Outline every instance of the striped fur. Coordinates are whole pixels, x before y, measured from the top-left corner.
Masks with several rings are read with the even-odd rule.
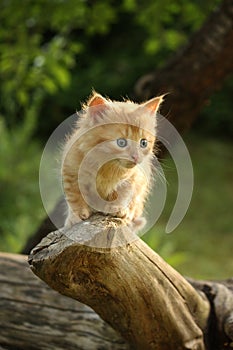
[[[130,101],[118,102],[109,100],[94,92],[87,104],[83,108],[82,116],[77,120],[77,126],[67,139],[63,151],[62,177],[64,190],[69,209],[66,221],[66,226],[71,226],[81,220],[87,219],[93,212],[100,211],[118,217],[124,218],[127,224],[133,224],[136,231],[144,225],[145,220],[142,216],[145,201],[149,192],[151,183],[153,150],[156,137],[156,118],[155,114],[163,98],[162,96],[153,99],[143,104],[139,105]],[[119,147],[116,141],[120,138],[127,139],[127,147]],[[140,143],[142,139],[147,139],[147,145],[144,149]]]

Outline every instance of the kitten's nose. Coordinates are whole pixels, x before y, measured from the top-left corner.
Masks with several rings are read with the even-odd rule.
[[[131,157],[135,163],[135,164],[138,163],[139,157],[139,155],[137,154],[132,154]]]

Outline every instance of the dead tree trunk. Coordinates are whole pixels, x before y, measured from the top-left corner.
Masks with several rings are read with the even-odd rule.
[[[75,300],[61,295],[54,291],[36,277],[31,271],[28,265],[26,256],[13,254],[8,254],[0,253],[0,350],[7,350],[11,349],[18,350],[92,350],[97,349],[112,350],[124,350],[129,348],[123,339],[91,309]]]
[[[165,350],[192,349],[230,349],[233,341],[233,328],[232,319],[233,297],[232,291],[227,287],[214,283],[193,284],[196,289],[164,261],[118,220],[96,215],[68,230],[62,229],[48,235],[32,252],[29,258],[29,262],[33,271],[37,275],[50,286],[62,294],[78,300],[90,306],[107,322],[123,336],[133,349],[161,349]]]

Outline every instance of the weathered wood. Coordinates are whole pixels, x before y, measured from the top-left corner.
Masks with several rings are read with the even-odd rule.
[[[225,281],[218,282],[212,281],[197,281],[192,279],[188,279],[189,281],[195,289],[203,292],[207,297],[211,305],[211,311],[209,319],[208,343],[210,349],[233,349],[233,278]]]
[[[61,295],[51,289],[34,275],[31,271],[28,265],[26,256],[0,253],[0,350],[10,349],[19,350],[75,350],[79,349],[86,350],[104,349],[107,350],[123,350],[128,348],[123,339],[90,308],[76,301]]]
[[[88,307],[74,300],[65,297],[55,292],[32,274],[27,264],[25,255],[0,254],[0,350],[12,349],[17,350],[29,349],[42,350],[46,349],[50,350],[81,349],[87,350],[104,349],[128,349],[122,339],[102,320]],[[205,336],[209,349],[214,350],[233,349],[233,320],[232,316],[233,304],[233,279],[218,282],[189,280],[194,288],[204,293],[210,302],[211,308],[208,324],[208,329]]]
[[[80,223],[68,230],[62,229],[48,235],[32,252],[29,258],[29,262],[34,273],[36,274],[53,288],[63,294],[78,300],[90,306],[128,341],[134,349],[161,349],[165,350],[192,349],[205,349],[204,340],[204,335],[207,331],[210,308],[209,302],[203,293],[196,291],[186,280],[167,264],[141,240],[133,235],[131,231],[118,220],[111,219],[100,215],[95,215],[87,221]]]

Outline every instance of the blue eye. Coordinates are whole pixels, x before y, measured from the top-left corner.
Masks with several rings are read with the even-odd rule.
[[[142,148],[146,148],[148,144],[148,141],[145,139],[141,139],[140,142],[140,147]]]
[[[122,148],[127,146],[127,140],[123,138],[120,138],[115,141],[117,141],[117,145],[120,147],[122,147]]]

